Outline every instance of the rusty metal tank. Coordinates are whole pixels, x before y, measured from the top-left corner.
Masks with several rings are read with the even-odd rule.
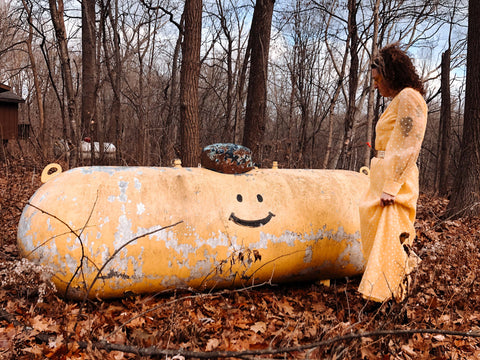
[[[54,280],[60,295],[72,298],[109,298],[122,296],[126,293],[155,293],[166,289],[187,287],[201,290],[205,289],[246,286],[266,282],[274,283],[321,280],[361,274],[364,267],[359,228],[358,203],[368,184],[368,176],[353,171],[333,170],[255,169],[239,174],[225,174],[202,168],[185,168],[178,165],[174,167],[80,167],[64,172],[54,165],[44,170],[43,177],[44,183],[31,198],[23,211],[18,228],[18,243],[21,254],[34,262],[52,267],[55,272]]]

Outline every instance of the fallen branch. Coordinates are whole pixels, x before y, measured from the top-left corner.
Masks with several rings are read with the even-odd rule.
[[[143,356],[174,356],[179,355],[188,358],[199,358],[203,359],[222,358],[248,358],[249,356],[268,355],[296,352],[330,345],[337,342],[353,340],[366,337],[398,336],[402,335],[425,334],[480,338],[480,332],[466,332],[449,330],[433,329],[394,329],[392,330],[381,330],[369,332],[353,333],[328,339],[297,346],[289,347],[258,349],[260,350],[228,351],[217,351],[205,352],[189,351],[181,349],[160,349],[154,346],[145,348],[136,346],[117,344],[113,344],[106,341],[100,341],[91,343],[80,341],[78,344],[80,348],[85,349],[90,346],[100,349],[110,351],[118,351]]]
[[[0,320],[4,320],[12,324],[17,327],[23,326],[23,324],[17,320],[16,319],[13,315],[9,313],[5,310],[2,308],[0,308]]]

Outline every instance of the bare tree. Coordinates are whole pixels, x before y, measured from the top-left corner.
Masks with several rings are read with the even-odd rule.
[[[94,150],[95,152],[94,142],[97,138],[97,121],[96,117],[97,87],[97,78],[96,74],[97,70],[96,61],[96,29],[95,0],[83,0],[81,4],[82,12],[82,105],[81,110],[82,132],[91,138],[91,163],[93,164],[95,157]],[[104,149],[100,147],[100,151]]]
[[[438,193],[442,196],[447,196],[450,190],[450,157],[452,145],[452,107],[451,88],[452,84],[450,76],[452,69],[452,44],[453,30],[456,19],[457,12],[461,12],[458,8],[459,0],[455,0],[453,6],[448,10],[449,14],[449,21],[447,49],[443,53],[441,59],[441,80],[440,85],[441,103],[440,114],[439,137],[440,150],[438,156],[437,174],[438,182]]]
[[[80,128],[77,121],[77,103],[70,61],[70,57],[67,40],[67,34],[64,19],[64,4],[63,0],[49,0],[49,7],[53,25],[54,26],[58,48],[59,58],[61,65],[62,74],[67,101],[67,111],[70,128],[70,139],[73,143],[75,148],[80,144]],[[71,158],[74,162],[74,166],[79,157],[76,156]]]
[[[480,3],[476,0],[469,0],[468,23],[468,32],[467,39],[468,43],[467,56],[467,68],[465,98],[465,109],[462,144],[459,165],[455,179],[451,199],[447,208],[447,215],[452,216],[462,216],[467,215],[476,216],[480,216],[480,103],[480,38],[478,35],[480,32],[480,24],[478,20],[480,16]]]
[[[178,87],[179,89],[178,80],[178,74],[179,72],[178,65],[183,37],[183,31],[179,31],[176,43],[174,48],[171,65],[171,73],[170,80],[166,89],[165,88],[166,108],[165,122],[163,128],[161,141],[160,144],[161,157],[164,162],[169,159],[173,159],[176,155],[175,146],[177,137],[174,128],[175,123],[173,119],[178,118]],[[181,24],[183,27],[183,20],[181,20]]]
[[[114,138],[113,142],[116,147],[116,161],[119,163],[122,155],[122,147],[123,143],[121,140],[122,127],[121,122],[121,89],[123,70],[123,64],[120,49],[119,16],[118,0],[101,0],[100,5],[101,10],[100,21],[101,35],[106,75],[108,77],[113,95],[112,100],[110,104],[105,104],[106,109],[105,113],[111,115]]]
[[[371,146],[365,146],[364,165],[369,166],[372,153],[371,149],[372,147],[373,127],[375,112],[374,106],[375,94],[373,83],[371,80],[371,72],[369,71],[370,82],[369,87],[367,110],[367,122],[366,143]],[[379,14],[380,0],[375,0],[373,11],[373,29],[371,51],[371,55],[373,56],[377,53],[378,45],[379,19]]]
[[[440,195],[445,196],[448,194],[448,184],[449,162],[451,135],[451,113],[450,70],[451,52],[450,47],[442,54],[441,73],[441,99],[440,122],[440,129],[439,133],[440,145],[439,164],[438,168],[439,180],[439,186],[438,191]]]
[[[257,161],[263,156],[257,153],[261,150],[261,144],[264,138],[266,122],[268,63],[272,18],[275,0],[257,0],[253,15],[249,38],[249,46],[251,49],[251,58],[246,110],[244,132],[243,144],[252,150],[253,156]]]
[[[201,24],[202,26],[202,0],[186,0],[184,8],[184,35],[182,45],[182,60],[180,80],[180,112],[181,134],[181,155],[182,163],[186,166],[195,166],[199,163],[200,157],[199,130],[198,95],[198,87],[200,68]]]
[[[42,91],[40,83],[40,78],[37,66],[37,62],[34,53],[33,45],[34,31],[33,21],[32,16],[32,6],[24,0],[22,1],[23,6],[27,15],[28,31],[28,36],[26,42],[30,63],[31,70],[34,83],[35,95],[36,103],[38,108],[39,126],[38,136],[42,145],[45,145],[46,136],[45,125],[45,120]],[[44,156],[46,156],[48,147],[44,146],[43,151]]]
[[[334,69],[337,76],[337,80],[334,89],[328,108],[328,121],[327,140],[326,149],[323,161],[323,168],[327,168],[330,164],[333,153],[333,148],[334,124],[335,118],[334,113],[338,99],[343,89],[349,50],[346,45],[341,56],[341,63],[338,65],[334,51],[328,41],[328,33],[325,31],[325,43]],[[330,11],[327,22],[327,26],[330,26],[330,24],[334,15]],[[347,36],[347,42],[348,40],[348,34]]]
[[[358,35],[358,31],[356,17],[358,9],[357,0],[348,0],[348,30],[349,36],[350,62],[348,89],[348,103],[344,126],[345,126],[343,140],[342,152],[339,167],[345,169],[350,169],[352,163],[350,163],[352,152],[353,127],[357,110],[356,96],[358,87],[359,68],[358,49],[359,42]]]

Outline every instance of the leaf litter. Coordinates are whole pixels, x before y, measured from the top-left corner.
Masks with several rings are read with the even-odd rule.
[[[360,277],[332,280],[330,286],[309,282],[301,284],[262,284],[249,288],[198,292],[192,289],[179,289],[152,295],[135,296],[128,294],[122,299],[79,302],[58,297],[50,280],[51,269],[33,264],[19,257],[16,242],[17,225],[23,206],[40,185],[38,170],[33,165],[18,161],[9,163],[1,169],[0,188],[1,229],[0,242],[0,359],[137,359],[158,358],[161,350],[164,359],[209,358],[355,359],[474,359],[480,357],[480,338],[469,335],[480,334],[480,287],[477,277],[480,272],[480,218],[441,220],[449,200],[423,194],[419,200],[414,250],[423,259],[414,275],[407,299],[401,303],[376,304],[363,300],[356,290]]]

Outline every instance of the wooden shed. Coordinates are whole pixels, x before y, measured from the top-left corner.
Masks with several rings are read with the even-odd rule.
[[[0,82],[0,138],[3,140],[18,139],[19,135],[18,105],[19,103],[23,103],[26,101],[11,91],[11,87]]]

